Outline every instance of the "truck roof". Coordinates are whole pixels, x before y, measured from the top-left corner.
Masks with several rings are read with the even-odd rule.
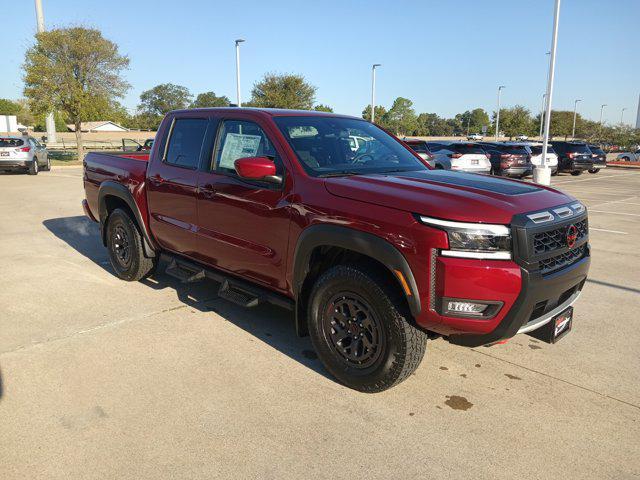
[[[207,108],[197,108],[191,109],[175,110],[169,113],[205,112],[234,113],[242,112],[243,113],[255,113],[273,117],[278,116],[315,116],[336,117],[349,118],[363,120],[362,118],[348,115],[338,114],[330,112],[324,112],[312,110],[298,110],[288,109],[266,108],[242,107],[211,107]]]

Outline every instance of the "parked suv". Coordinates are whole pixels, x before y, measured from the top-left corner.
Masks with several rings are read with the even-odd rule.
[[[552,141],[551,144],[558,157],[558,170],[562,172],[569,172],[575,176],[581,175],[583,171],[588,170],[593,168],[594,164],[592,153],[587,144],[583,142],[569,141]]]
[[[39,143],[35,138],[25,135],[20,136],[8,136],[0,138],[0,171],[21,171],[26,172],[31,175],[37,175],[40,170],[46,171],[50,170],[50,162],[46,145]]]
[[[418,139],[403,138],[403,141],[432,167],[438,169],[451,170],[451,162],[449,158],[443,155],[439,155],[437,156],[430,151],[426,141]]]
[[[449,160],[451,164],[451,169],[457,171],[463,171],[473,173],[489,173],[491,169],[491,164],[484,150],[475,144],[459,142],[427,142],[427,146],[434,156],[436,161],[444,161]]]
[[[531,153],[529,149],[526,145],[514,143],[480,142],[478,145],[482,147],[488,156],[491,163],[491,173],[495,175],[514,177],[521,178],[532,174]]]
[[[427,339],[442,335],[455,344],[470,347],[495,344],[524,332],[552,344],[571,330],[574,305],[586,280],[590,261],[587,209],[574,198],[552,188],[487,176],[431,169],[400,140],[364,119],[314,111],[230,108],[175,110],[162,119],[151,153],[89,153],[84,160],[85,214],[100,224],[101,239],[107,249],[113,272],[123,280],[136,281],[152,274],[164,257],[167,273],[186,283],[211,279],[218,283],[218,297],[249,309],[266,302],[291,310],[298,334],[308,335],[324,367],[345,385],[366,392],[383,391],[410,377],[423,358]],[[349,143],[354,135],[367,141],[354,152]]]
[[[541,143],[530,143],[526,144],[531,152],[531,163],[533,167],[538,166],[543,164],[542,158],[542,154],[543,146]],[[556,175],[558,171],[558,157],[551,145],[548,145],[547,148],[546,162],[548,166],[551,170],[551,175]]]
[[[595,174],[599,172],[600,169],[606,168],[606,153],[597,145],[588,145],[588,146],[592,153],[593,163],[593,168],[589,169],[589,173]]]

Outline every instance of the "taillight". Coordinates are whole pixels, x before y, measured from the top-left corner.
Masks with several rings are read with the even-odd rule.
[[[15,152],[30,152],[31,148],[28,146],[20,148],[16,148]]]
[[[567,154],[568,158],[572,159],[577,157],[578,155],[579,154],[575,152],[571,152]]]
[[[451,158],[456,159],[462,157],[462,154],[460,153],[454,153],[447,155]]]

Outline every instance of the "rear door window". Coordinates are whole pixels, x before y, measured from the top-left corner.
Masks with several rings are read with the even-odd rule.
[[[174,120],[165,152],[164,161],[168,164],[184,168],[194,169],[198,168],[202,148],[208,123],[208,119],[192,118],[183,118]]]

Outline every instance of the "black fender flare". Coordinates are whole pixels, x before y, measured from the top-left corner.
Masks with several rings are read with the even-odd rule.
[[[372,258],[384,265],[398,282],[396,270],[402,272],[412,294],[408,294],[402,289],[413,317],[419,316],[421,309],[421,303],[415,278],[406,259],[396,247],[381,237],[365,232],[342,226],[324,224],[311,226],[303,230],[298,240],[294,254],[292,288],[296,302],[298,302],[304,281],[310,270],[310,259],[314,249],[321,246],[338,247],[353,251]],[[304,313],[296,307],[296,328],[299,334],[303,333],[307,326],[301,324],[306,321]]]
[[[137,224],[143,238],[143,247],[145,256],[152,258],[156,256],[156,250],[152,241],[145,227],[141,213],[130,191],[126,186],[111,180],[108,180],[101,183],[98,194],[98,208],[101,237],[104,245],[106,245],[105,230],[106,221],[108,216],[106,201],[106,197],[111,196],[116,197],[124,201],[128,206],[135,216],[134,220]]]

